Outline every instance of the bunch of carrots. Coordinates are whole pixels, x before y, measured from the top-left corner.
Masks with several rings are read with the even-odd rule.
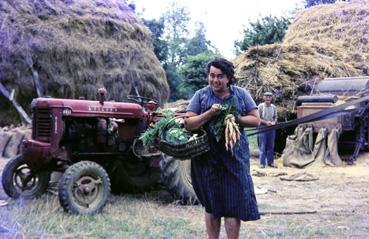
[[[240,138],[241,133],[238,125],[235,120],[235,117],[238,117],[239,115],[236,109],[236,99],[234,96],[225,104],[221,105],[221,112],[219,116],[212,120],[210,124],[210,128],[214,134],[216,141],[219,142],[224,136],[226,150],[232,150],[238,142]]]
[[[238,125],[235,121],[235,117],[233,116],[231,117],[226,117],[224,122],[225,124],[224,136],[225,138],[225,145],[227,152],[230,148],[232,150],[233,148],[240,138],[240,131]]]

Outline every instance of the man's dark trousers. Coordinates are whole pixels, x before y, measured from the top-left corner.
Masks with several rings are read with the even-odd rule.
[[[271,130],[260,134],[258,135],[259,155],[259,157],[260,165],[266,165],[266,159],[268,164],[268,165],[272,165],[274,162],[274,152],[275,138],[275,134],[276,134],[275,130]]]

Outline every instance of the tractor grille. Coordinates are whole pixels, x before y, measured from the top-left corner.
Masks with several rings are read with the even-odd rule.
[[[49,109],[37,109],[34,115],[34,139],[45,142],[51,142],[52,123],[52,119],[51,110]]]

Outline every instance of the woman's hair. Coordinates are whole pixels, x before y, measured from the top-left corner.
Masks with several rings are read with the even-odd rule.
[[[229,81],[228,85],[232,84],[234,81],[234,67],[233,63],[223,58],[215,58],[214,60],[210,61],[207,65],[207,76],[210,72],[210,70],[211,66],[212,66],[219,69],[228,77]]]

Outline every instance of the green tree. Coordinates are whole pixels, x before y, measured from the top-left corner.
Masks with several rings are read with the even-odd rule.
[[[186,46],[187,38],[189,34],[188,28],[187,28],[190,20],[188,8],[178,3],[173,1],[170,6],[167,10],[163,15],[164,21],[165,26],[164,37],[168,45],[168,54],[167,63],[172,65],[179,66],[183,63],[186,56]]]
[[[211,45],[210,41],[206,39],[206,30],[204,24],[200,22],[196,22],[196,27],[193,35],[191,37],[188,27],[190,21],[189,12],[187,8],[173,1],[165,12],[164,12],[159,20],[143,20],[145,25],[152,31],[152,39],[154,52],[162,64],[165,71],[170,89],[170,101],[186,98],[190,97],[196,88],[204,86],[198,82],[203,82],[206,86],[206,76],[204,76],[204,72],[206,64],[210,59],[218,50]],[[194,75],[198,75],[197,79]]]
[[[335,0],[305,0],[305,8],[307,8],[311,7],[315,5],[324,4],[329,4],[334,3],[337,1]]]
[[[210,51],[206,51],[192,56],[188,56],[186,63],[182,65],[179,69],[180,74],[183,76],[183,81],[180,87],[180,95],[186,98],[191,97],[196,90],[201,88],[207,85],[207,81],[206,68],[208,62],[215,57],[215,54]]]
[[[163,40],[164,26],[164,18],[162,17],[158,20],[154,20],[156,19],[149,20],[143,19],[144,25],[148,27],[152,33],[152,40],[154,51],[155,54],[161,63],[163,63],[167,61],[168,55],[168,46],[167,42]]]
[[[260,45],[270,44],[282,41],[286,31],[291,21],[288,18],[282,17],[279,18],[274,16],[266,16],[260,19],[255,22],[250,22],[250,27],[244,30],[244,34],[243,39],[239,41],[235,41],[235,49],[237,54],[248,49],[253,46]]]
[[[201,53],[210,51],[210,48],[212,48],[211,43],[210,41],[206,39],[206,30],[204,24],[201,22],[197,22],[196,25],[194,37],[190,38],[186,43],[186,51],[187,55],[192,56],[196,55]]]
[[[178,67],[178,72],[182,77],[182,81],[179,88],[178,95],[182,98],[187,98],[191,97],[196,90],[203,87],[207,85],[206,74],[206,66],[209,61],[219,52],[212,46],[210,41],[206,39],[206,30],[202,22],[197,22],[195,31],[194,36],[188,39],[186,45],[186,57],[182,65]]]
[[[183,75],[179,73],[178,68],[176,65],[169,63],[165,63],[163,66],[163,67],[165,71],[167,80],[169,85],[170,91],[170,96],[169,101],[174,101],[179,99],[184,98],[179,88],[183,81]]]

